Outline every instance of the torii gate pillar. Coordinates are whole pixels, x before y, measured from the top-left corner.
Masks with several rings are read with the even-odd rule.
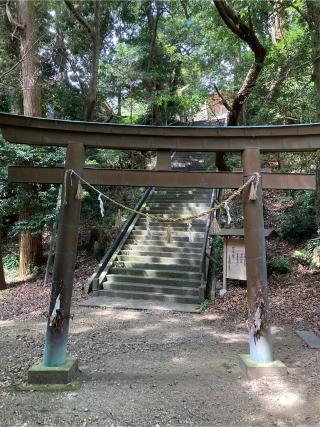
[[[65,191],[66,197],[66,204],[61,206],[58,230],[57,247],[56,247],[53,271],[51,298],[50,304],[49,315],[51,314],[59,293],[61,296],[61,327],[56,327],[50,326],[50,318],[48,321],[43,362],[44,366],[50,367],[63,365],[66,361],[67,342],[68,336],[70,313],[71,300],[73,287],[73,282],[76,259],[78,235],[81,207],[81,200],[76,199],[77,186],[78,182],[75,178],[73,183],[67,182]],[[85,161],[85,147],[81,144],[69,144],[67,148],[66,163],[65,168],[74,170],[80,175],[82,175]]]
[[[258,377],[264,375],[286,375],[287,371],[285,365],[280,361],[274,361],[273,356],[269,318],[269,307],[267,281],[266,254],[265,244],[263,211],[262,190],[261,179],[257,188],[257,200],[249,200],[250,186],[243,191],[243,202],[244,230],[246,257],[247,285],[248,311],[249,345],[250,351],[250,355],[240,355],[240,365],[250,377]],[[260,150],[257,148],[247,148],[243,151],[242,158],[244,177],[244,181],[255,172],[261,172]]]

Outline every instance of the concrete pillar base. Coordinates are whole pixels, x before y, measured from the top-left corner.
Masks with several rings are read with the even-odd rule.
[[[254,379],[259,378],[264,376],[268,377],[275,376],[285,376],[288,374],[287,367],[280,360],[276,360],[272,362],[268,363],[258,363],[251,360],[249,354],[240,354],[239,357],[239,365],[242,370],[250,379]]]
[[[28,382],[31,384],[65,384],[69,383],[74,380],[78,371],[78,359],[67,358],[66,362],[62,365],[56,367],[52,367],[44,366],[43,362],[33,365],[28,371]]]

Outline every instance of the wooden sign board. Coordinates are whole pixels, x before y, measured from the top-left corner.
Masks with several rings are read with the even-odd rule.
[[[236,237],[224,236],[224,247],[223,270],[223,289],[227,289],[226,282],[227,278],[239,280],[246,281],[247,278],[246,273],[246,266],[245,247],[244,238],[240,237]]]

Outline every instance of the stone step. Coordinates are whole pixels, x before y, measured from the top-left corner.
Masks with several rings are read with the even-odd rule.
[[[184,195],[178,194],[179,193],[175,194],[174,193],[170,194],[158,193],[159,194],[155,194],[147,201],[150,202],[150,200],[157,202],[158,201],[178,202],[176,201],[183,202],[198,202],[203,203],[210,202],[211,197],[211,193],[210,195],[200,194],[188,194]]]
[[[196,195],[200,195],[210,197],[211,193],[212,195],[212,190],[207,188],[195,188],[191,189],[187,188],[173,188],[167,187],[169,188],[156,188],[152,194],[151,197],[153,197],[160,194],[168,196],[177,194],[181,195],[181,197],[185,196]]]
[[[116,262],[126,262],[131,263],[136,262],[146,264],[160,264],[167,265],[171,264],[176,266],[183,265],[197,266],[199,264],[199,260],[197,257],[189,258],[187,263],[185,262],[185,258],[180,256],[176,256],[166,257],[165,256],[157,257],[148,256],[128,255],[122,254],[120,253],[117,257]]]
[[[154,220],[155,219],[150,218],[149,221],[150,225],[154,226],[155,225],[163,227],[168,225],[173,226],[187,227],[189,222],[185,221],[180,222],[182,221],[177,222],[171,221],[162,222]],[[207,219],[207,216],[204,216],[199,218],[191,220],[193,226],[197,225],[205,227]],[[140,217],[136,224],[138,225],[136,226],[146,226],[146,218],[144,217]]]
[[[177,258],[172,258],[172,259],[164,257],[146,257],[119,255],[116,260],[114,264],[116,267],[123,268],[151,269],[156,270],[171,270],[188,271],[192,271],[196,272],[199,271],[199,259],[189,259],[187,264],[185,259]]]
[[[114,282],[134,283],[138,281],[142,283],[150,283],[158,285],[164,284],[170,286],[195,287],[199,287],[201,282],[200,279],[188,278],[170,277],[170,270],[167,270],[168,276],[166,277],[139,276],[137,280],[137,275],[121,274],[108,274],[107,280],[103,282],[103,287],[105,282],[107,284],[110,282]]]
[[[173,210],[165,210],[151,209],[149,210],[144,210],[143,213],[145,214],[149,214],[149,216],[154,216],[157,218],[152,220],[156,222],[167,225],[167,221],[175,223],[179,222],[187,224],[190,220],[193,221],[200,218],[207,218],[210,213],[203,213],[208,209],[192,210],[179,210],[181,211]],[[160,221],[163,217],[166,221]],[[157,219],[160,218],[160,220]]]
[[[176,237],[188,237],[189,235],[187,230],[179,229],[177,230],[171,227],[171,234],[173,238]],[[153,229],[151,225],[150,228],[151,226],[152,237],[160,236],[164,236],[166,239],[166,235],[167,231],[166,228],[162,230],[157,229]],[[147,233],[146,229],[140,229],[134,228],[133,232],[132,233],[133,236],[147,236],[148,233]],[[196,238],[200,238],[204,236],[204,231],[197,231],[193,229],[192,230],[193,236]]]
[[[197,247],[175,246],[169,244],[165,245],[158,245],[149,243],[142,246],[137,244],[125,244],[123,251],[141,251],[149,253],[149,252],[163,252],[170,253],[194,255],[201,256],[201,246]]]
[[[171,226],[172,230],[179,231],[187,231],[188,225],[187,223],[170,223],[170,228]],[[164,225],[163,223],[159,224],[160,223],[152,223],[150,222],[152,228],[156,231],[166,231],[166,228],[169,224]],[[199,223],[193,224],[192,222],[192,231],[203,232],[205,232],[205,223]],[[135,230],[146,230],[146,225],[145,223],[140,225],[139,222],[136,223],[139,224],[134,227]]]
[[[124,275],[137,276],[140,278],[176,278],[182,280],[186,280],[194,282],[197,287],[201,281],[201,274],[198,269],[197,271],[186,271],[162,269],[157,270],[153,269],[143,268],[144,269],[134,267],[134,268],[121,267],[117,267],[115,263],[110,270],[110,274],[117,274]]]
[[[146,206],[142,211],[142,212],[147,213],[151,213],[153,212],[159,214],[165,214],[170,215],[179,214],[182,212],[191,213],[189,214],[195,213],[199,213],[203,211],[209,210],[209,206],[199,207],[194,207],[194,208],[184,205],[180,207],[171,208],[168,206],[162,206],[152,205],[153,204]]]
[[[163,234],[159,235],[154,234],[153,232],[151,237],[150,239],[147,235],[139,234],[134,233],[133,231],[130,235],[129,241],[132,242],[142,245],[146,242],[159,242],[168,243],[165,236]],[[192,245],[197,244],[201,245],[201,243],[203,239],[199,237],[195,236],[194,239],[194,243],[189,242],[189,237],[174,236],[173,235],[170,243],[176,244],[174,243],[176,243],[180,245],[180,242],[184,243],[188,243]]]
[[[162,193],[169,194],[173,193],[188,194],[198,193],[200,192],[203,194],[211,194],[212,190],[208,188],[198,188],[174,187],[157,187],[154,192],[153,194]]]
[[[156,285],[144,283],[133,283],[129,285],[122,283],[110,283],[107,288],[104,289],[108,291],[111,290],[115,291],[144,292],[150,293],[151,292],[161,294],[170,294],[168,295],[176,294],[174,295],[192,296],[199,297],[199,288],[183,287],[177,287],[161,285]],[[101,291],[104,292],[104,290]]]
[[[114,298],[132,299],[149,300],[153,300],[166,302],[171,303],[177,303],[196,304],[200,302],[199,296],[184,296],[173,294],[165,294],[154,292],[137,292],[129,290],[128,291],[114,290],[98,290],[98,295],[104,296],[108,296]]]
[[[153,208],[161,208],[173,210],[178,209],[202,209],[209,208],[209,204],[204,202],[203,203],[195,202],[187,202],[189,203],[183,202],[172,202],[168,203],[164,201],[162,202],[155,202],[151,200],[146,206],[148,208],[152,207]]]
[[[178,194],[182,196],[195,195],[210,196],[212,193],[211,189],[203,188],[195,188],[191,189],[185,188],[173,188],[167,187],[169,188],[156,188],[153,193],[151,197],[154,197],[154,195],[160,195],[158,194],[165,195],[174,195]]]
[[[139,239],[133,238],[130,233],[129,239],[128,237],[127,243],[130,244],[139,245],[139,246],[144,248],[150,246],[148,245],[155,246],[159,246],[167,248],[177,248],[181,247],[186,248],[200,248],[201,251],[202,246],[202,242],[199,242],[195,241],[194,243],[190,243],[189,240],[180,240],[176,241],[174,240],[170,243],[169,243],[162,239]],[[141,245],[141,242],[143,242],[143,245]]]
[[[126,249],[121,250],[120,254],[122,255],[133,256],[140,256],[145,257],[143,256],[160,257],[171,257],[174,253],[174,255],[183,254],[183,257],[188,259],[190,258],[194,258],[200,260],[201,253],[200,251],[196,252],[187,253],[182,250],[178,252],[177,250],[173,253],[164,249],[161,252],[160,250],[156,251],[144,251],[140,249],[140,246],[136,246],[135,249],[128,250]]]

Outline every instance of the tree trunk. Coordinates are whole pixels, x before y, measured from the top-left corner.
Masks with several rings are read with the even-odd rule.
[[[71,0],[63,0],[70,11],[90,37],[92,42],[92,48],[90,70],[90,79],[89,86],[82,81],[80,81],[80,85],[82,88],[82,93],[84,98],[85,106],[84,117],[86,121],[92,121],[97,100],[97,84],[99,65],[99,61],[101,46],[101,0],[94,0],[94,21],[91,26],[79,12],[78,7],[77,9]]]
[[[7,288],[4,274],[3,262],[2,255],[2,245],[1,234],[1,230],[0,233],[0,290],[3,290]]]
[[[123,87],[119,86],[117,92],[117,115],[120,119],[122,115],[122,88]]]
[[[317,120],[320,121],[320,2],[312,0],[306,0],[307,9],[308,17],[308,21],[310,32],[311,41],[313,57],[313,71],[312,78],[317,96],[316,99],[317,116]]]
[[[90,121],[94,118],[93,117],[97,99],[97,84],[99,65],[100,49],[101,45],[100,36],[100,25],[101,4],[100,0],[96,0],[94,3],[94,28],[92,31],[92,44],[93,42],[92,51],[92,56],[91,69],[90,82],[86,101],[85,114],[85,120]]]
[[[20,24],[24,27],[20,32],[21,37],[20,40],[20,52],[21,58],[24,58],[21,64],[22,68],[23,99],[24,115],[33,116],[42,116],[41,105],[41,95],[39,81],[40,73],[38,63],[38,58],[36,45],[37,35],[37,27],[34,10],[34,2],[27,0],[18,0],[18,11]]]
[[[307,12],[307,21],[309,26],[310,32],[312,49],[313,59],[313,72],[312,77],[316,94],[316,120],[320,122],[320,2],[311,0],[306,0]],[[315,202],[316,220],[319,231],[320,228],[320,157],[319,159],[320,154],[318,151],[318,157],[316,163],[316,195]]]
[[[19,272],[19,276],[24,277],[32,273],[33,267],[42,263],[42,234],[32,235],[28,233],[22,233],[20,236],[20,249]]]
[[[34,2],[27,0],[18,0],[17,4],[18,8],[18,14],[20,25],[20,54],[23,59],[21,63],[22,73],[23,97],[23,103],[24,115],[29,116],[42,116],[41,105],[41,93],[39,81],[40,75],[36,45],[37,37],[37,26],[34,9]],[[42,257],[42,234],[32,235],[29,233],[22,233],[20,237],[20,256],[19,273],[22,277],[31,273],[33,265],[38,265]],[[29,208],[29,204],[28,201],[22,209],[20,220],[29,220],[32,216],[32,212]],[[29,191],[30,197],[35,197],[36,187],[26,186],[25,191]]]

